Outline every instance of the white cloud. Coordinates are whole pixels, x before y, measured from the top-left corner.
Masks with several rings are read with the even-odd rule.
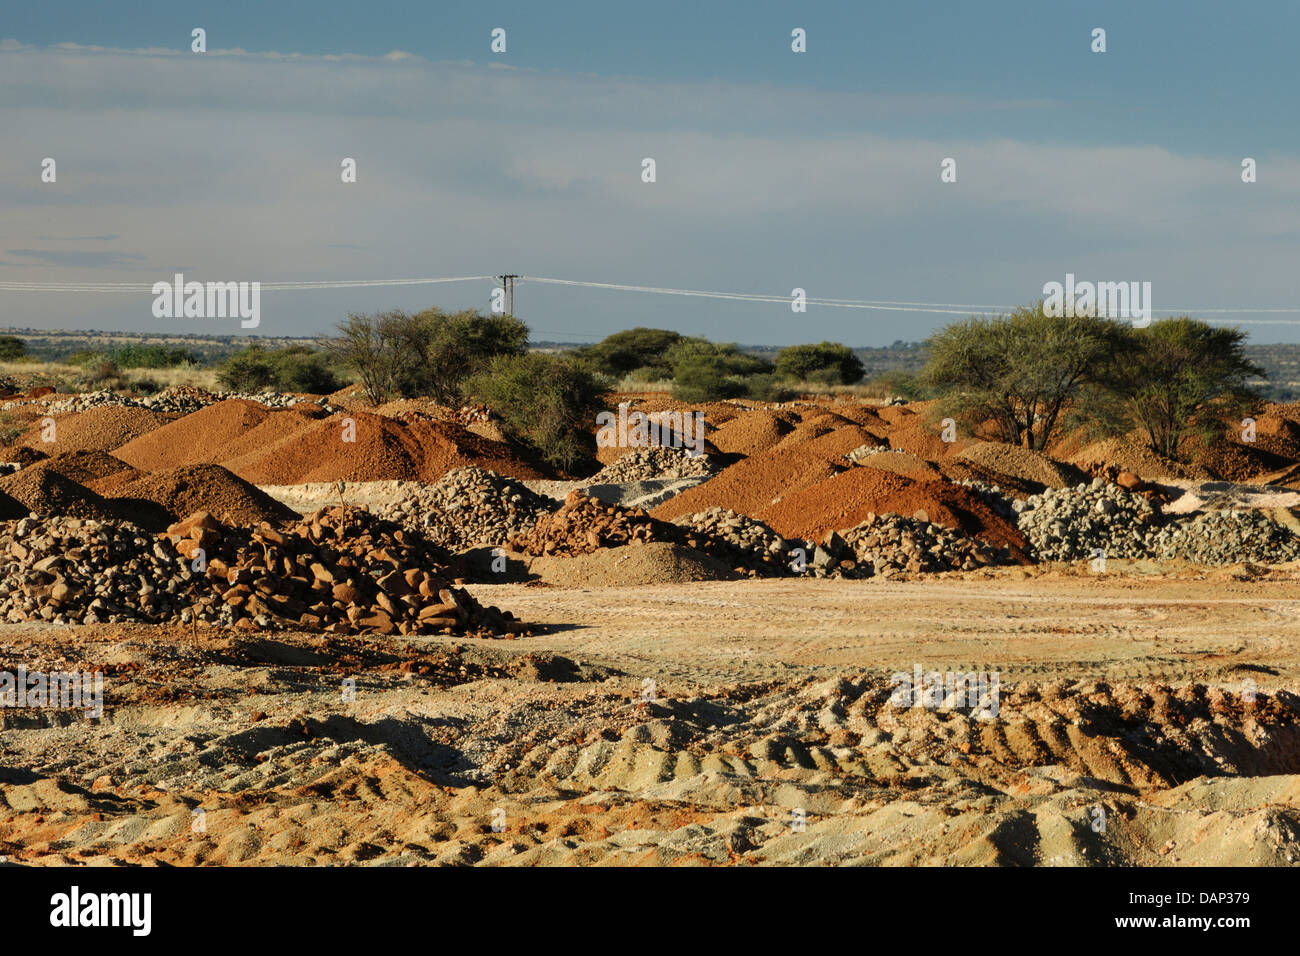
[[[38,49],[0,40],[0,119],[10,148],[0,154],[0,191],[10,248],[35,249],[37,235],[115,235],[114,262],[144,261],[129,277],[180,266],[219,276],[279,279],[483,273],[512,263],[526,272],[603,280],[780,292],[800,283],[828,295],[902,299],[967,294],[966,301],[1024,300],[1065,267],[1122,270],[1117,278],[1150,277],[1205,304],[1250,285],[1254,303],[1280,304],[1289,287],[1300,195],[1300,161],[1262,156],[1260,183],[1240,184],[1238,157],[1178,155],[1159,148],[942,138],[945,116],[1039,107],[1034,101],[979,103],[961,97],[851,94],[715,83],[697,85],[424,60],[413,54],[309,56],[241,51],[117,50],[71,45]],[[76,270],[48,257],[44,265],[0,265],[2,278],[76,279]],[[866,341],[866,315],[831,316],[849,341]],[[344,155],[358,159],[359,183],[342,185],[338,165]],[[59,160],[59,184],[39,184],[39,159]],[[958,159],[958,183],[939,182],[939,162],[948,155]],[[739,315],[687,303],[677,317]],[[658,183],[641,183],[641,158],[657,159]],[[628,302],[630,321],[644,321],[658,305]],[[896,131],[929,116],[928,137]],[[900,337],[916,337],[915,318],[899,323]],[[328,324],[304,312],[303,326]]]

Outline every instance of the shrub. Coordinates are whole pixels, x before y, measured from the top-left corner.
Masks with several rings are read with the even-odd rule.
[[[647,370],[641,380],[650,381],[664,380],[671,376],[671,366],[667,359],[669,349],[682,340],[682,336],[675,331],[638,327],[612,334],[600,342],[578,350],[575,357],[595,370],[606,373],[617,379],[639,369]]]
[[[240,392],[259,392],[274,386],[276,379],[276,371],[264,349],[258,345],[252,345],[230,357],[223,365],[218,374],[218,378],[224,388]]]
[[[773,371],[770,363],[740,351],[737,345],[713,343],[701,338],[682,338],[668,350],[667,359],[672,372],[674,398],[689,402],[711,401],[740,397],[746,394],[745,378],[754,375],[769,374]]]
[[[851,349],[840,343],[825,342],[815,345],[797,345],[778,350],[775,363],[776,373],[798,380],[805,380],[827,385],[844,385],[856,383],[862,378],[864,370],[863,363]]]
[[[328,355],[305,345],[292,345],[269,352],[257,343],[234,354],[224,362],[217,376],[223,387],[235,391],[254,392],[270,389],[287,392],[328,393],[336,390],[342,385],[329,362]]]
[[[604,406],[600,384],[587,368],[567,357],[535,353],[521,355],[502,355],[490,360],[487,367],[464,382],[466,394],[496,411],[512,434],[531,447],[552,466],[570,471],[576,463],[591,460],[595,450],[594,428],[595,416]]]
[[[22,340],[14,336],[0,336],[0,361],[15,361],[23,358],[26,354],[25,345]]]
[[[380,405],[396,395],[406,397],[427,396],[443,404],[456,405],[464,399],[463,382],[497,356],[524,355],[528,337],[527,326],[512,316],[487,316],[471,311],[448,314],[435,308],[413,315],[398,310],[371,315],[352,314],[338,327],[340,335],[326,345],[333,354],[358,373],[369,400]]]

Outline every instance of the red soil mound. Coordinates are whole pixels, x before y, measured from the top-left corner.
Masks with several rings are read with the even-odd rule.
[[[962,429],[958,426],[956,442],[944,442],[940,436],[941,427],[938,422],[929,422],[930,403],[914,403],[909,406],[883,407],[880,412],[882,418],[890,423],[888,438],[890,447],[913,454],[930,461],[937,461],[964,448],[972,442],[970,436],[962,434]]]
[[[789,420],[790,416],[763,410],[742,413],[719,426],[711,437],[713,443],[722,453],[752,455],[771,449],[786,435],[794,430],[794,426]]]
[[[435,481],[450,469],[471,464],[517,478],[542,477],[504,443],[479,436],[456,424],[432,421],[401,422],[367,412],[351,411],[326,418],[317,406],[302,405],[286,410],[269,410],[257,403],[230,399],[201,410],[118,449],[117,456],[142,470],[155,471],[192,464],[220,464],[247,481],[258,484],[403,479]],[[345,421],[355,422],[355,441],[345,441]]]
[[[456,424],[433,421],[398,422],[381,416],[357,411],[337,414],[316,422],[276,444],[225,462],[229,469],[255,484],[282,484],[328,481],[360,481],[406,479],[434,482],[451,469],[473,465],[515,478],[544,477],[518,456],[510,446],[475,434]],[[355,422],[355,441],[344,441],[348,421]]]
[[[942,480],[919,481],[904,476],[869,468],[854,468],[792,493],[754,516],[784,536],[820,539],[829,531],[849,529],[866,520],[869,514],[895,513],[907,516],[923,511],[929,521],[976,536],[995,546],[1007,546],[1022,552],[1026,542],[1022,534],[994,512],[969,490]]]
[[[125,462],[103,451],[81,451],[62,454],[45,460],[43,466],[75,482],[85,485],[115,475],[134,475],[137,471]]]
[[[671,498],[651,512],[654,517],[666,520],[718,506],[728,508],[752,517],[793,491],[812,485],[849,467],[843,457],[862,444],[875,444],[874,437],[858,425],[846,425],[812,439],[787,447],[784,443],[765,452],[752,455],[724,469],[716,476]]]
[[[26,445],[52,456],[82,450],[109,451],[140,436],[153,432],[175,419],[176,415],[159,413],[143,408],[124,406],[102,406],[85,411],[56,417],[54,428],[55,442],[44,441],[45,430],[39,421],[18,439],[14,444]]]
[[[152,473],[124,472],[91,482],[90,487],[124,512],[135,509],[135,520],[151,530],[158,530],[197,511],[208,511],[226,525],[250,526],[262,521],[274,523],[297,520],[297,514],[219,465],[200,463]]]
[[[238,399],[230,399],[203,408],[147,435],[121,445],[113,454],[142,471],[158,470],[186,464],[213,463],[230,456],[236,444],[261,424],[271,419],[301,428],[307,420],[293,411],[274,413],[256,402]]]

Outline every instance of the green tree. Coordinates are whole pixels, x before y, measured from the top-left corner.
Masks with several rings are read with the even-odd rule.
[[[412,316],[399,310],[371,314],[351,313],[338,326],[339,335],[326,343],[326,348],[344,364],[355,371],[369,400],[375,405],[384,404],[393,397],[403,372],[403,329],[410,323]]]
[[[569,471],[577,462],[593,459],[595,450],[595,416],[605,405],[599,384],[589,369],[569,357],[535,353],[500,355],[490,360],[486,367],[464,382],[465,394],[495,410],[512,434],[534,449],[551,465]]]
[[[676,331],[638,327],[612,334],[601,341],[578,350],[577,357],[596,371],[607,374],[617,379],[637,370],[647,370],[642,374],[643,380],[665,379],[671,377],[671,367],[667,359],[668,350],[683,339]]]
[[[397,383],[398,391],[405,396],[424,395],[446,405],[459,405],[464,399],[462,384],[470,376],[483,369],[496,357],[524,355],[528,346],[528,328],[522,321],[510,315],[486,315],[470,310],[452,313],[430,308],[398,324],[398,346],[401,350]]]
[[[14,336],[0,336],[0,361],[14,361],[23,358],[26,353],[24,341]]]
[[[1127,328],[1115,321],[1096,317],[1052,317],[1044,314],[1041,303],[993,318],[974,318],[950,324],[927,341],[930,356],[920,380],[940,397],[939,410],[974,430],[990,422],[1003,441],[1039,450],[1046,447],[1071,404],[1102,378]]]
[[[801,381],[815,381],[827,384],[854,384],[862,378],[864,371],[863,363],[851,349],[842,344],[824,341],[820,344],[797,345],[784,348],[777,352],[775,365],[776,373]]]
[[[714,343],[702,338],[681,338],[669,349],[666,358],[672,373],[674,397],[682,401],[695,402],[711,401],[739,397],[748,393],[746,379],[751,376],[771,374],[773,365],[761,359],[743,352],[733,343]]]
[[[1177,458],[1184,440],[1194,434],[1208,438],[1221,431],[1224,417],[1238,415],[1260,396],[1248,383],[1265,372],[1245,356],[1245,333],[1236,328],[1216,327],[1187,316],[1156,321],[1146,327],[1131,329],[1114,355],[1097,400],[1090,407],[1094,417],[1143,430],[1153,451],[1169,458]]]
[[[257,392],[272,387],[276,380],[276,370],[266,351],[260,345],[254,344],[230,356],[218,371],[218,378],[223,387],[230,390],[244,392]]]

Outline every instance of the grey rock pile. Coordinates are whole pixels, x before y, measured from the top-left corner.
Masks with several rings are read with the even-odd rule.
[[[997,548],[967,535],[921,518],[890,514],[870,515],[866,521],[825,541],[818,549],[818,561],[823,551],[840,558],[838,569],[845,577],[891,576],[900,573],[913,573],[976,570],[981,567],[1011,563],[1010,552],[1005,548]],[[835,554],[835,537],[842,541],[847,554]]]
[[[413,485],[405,497],[393,504],[375,510],[378,515],[421,533],[427,538],[452,551],[459,551],[479,545],[501,546],[510,536],[533,529],[539,518],[558,510],[559,502],[535,493],[518,481],[477,467],[470,466],[449,471],[435,484],[424,486]]]
[[[1074,561],[1095,558],[1100,551],[1108,558],[1171,560],[1181,559],[1204,565],[1221,565],[1239,562],[1278,563],[1300,559],[1300,537],[1264,512],[1245,510],[1210,511],[1171,519],[1161,515],[1147,499],[1099,479],[1067,489],[1054,490],[1013,503],[1018,524],[1039,560]]]
[[[36,399],[6,403],[5,408],[23,404],[43,404],[50,414],[81,412],[94,408],[109,406],[139,407],[158,412],[189,414],[212,404],[234,398],[257,402],[269,408],[288,408],[306,402],[314,403],[331,414],[339,410],[324,399],[311,399],[270,391],[255,393],[229,392],[222,391],[210,392],[202,389],[185,387],[170,387],[155,394],[138,398],[119,394],[105,389],[54,400]]]
[[[588,481],[592,484],[607,484],[664,479],[675,479],[711,476],[717,472],[717,464],[707,455],[691,456],[685,449],[660,446],[654,446],[629,452],[601,470]]]
[[[694,543],[701,549],[734,567],[756,572],[761,576],[778,576],[791,573],[792,549],[803,546],[805,553],[805,564],[811,570],[814,550],[809,542],[785,539],[767,525],[729,509],[715,507],[705,511],[682,516],[675,520],[674,524],[689,528],[700,536]]]
[[[1092,558],[1099,548],[1110,558],[1142,558],[1151,555],[1147,537],[1161,523],[1160,515],[1147,499],[1096,478],[1092,483],[1064,489],[1049,489],[1042,494],[1015,501],[1012,506],[1017,513],[1017,525],[1026,537],[1039,560],[1072,561]]]
[[[889,445],[877,445],[863,444],[849,452],[845,457],[852,462],[857,463],[875,454],[892,451]]]
[[[991,484],[975,479],[963,479],[952,483],[958,484],[971,490],[986,504],[1000,516],[1014,521],[1016,513],[1013,503],[1014,499],[1006,494],[998,484]]]
[[[1255,511],[1210,511],[1165,527],[1149,535],[1147,542],[1153,557],[1164,560],[1182,559],[1205,565],[1220,565],[1240,562],[1279,563],[1300,559],[1300,537],[1265,514]]]

